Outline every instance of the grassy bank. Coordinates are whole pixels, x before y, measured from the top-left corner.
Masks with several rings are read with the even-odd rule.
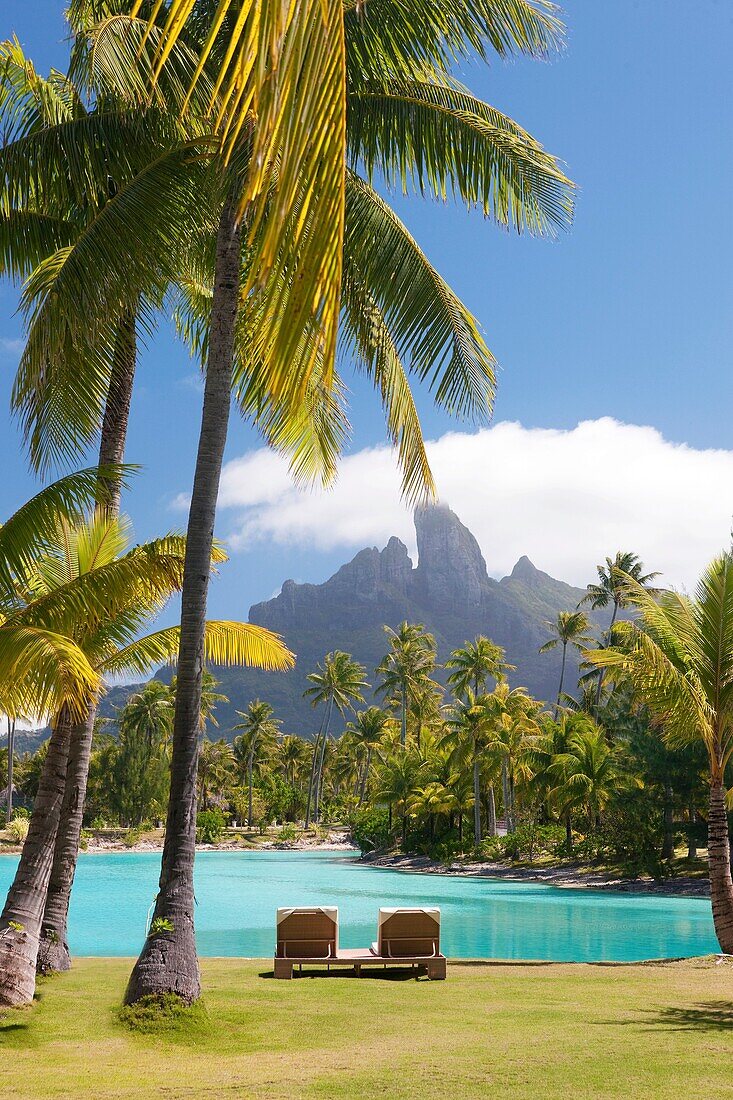
[[[206,1015],[173,1024],[166,1033],[133,1032],[119,1020],[119,997],[131,965],[125,960],[80,960],[70,975],[41,982],[37,1004],[30,1010],[6,1014],[0,1021],[2,1095],[7,1100],[60,1097],[89,1098],[166,1097],[328,1098],[385,1096],[443,1100],[446,1096],[595,1097],[654,1096],[686,1099],[733,1096],[733,967],[704,960],[676,964],[608,967],[559,965],[527,966],[452,965],[447,982],[338,977],[276,982],[266,977],[268,964],[236,960],[205,960]]]

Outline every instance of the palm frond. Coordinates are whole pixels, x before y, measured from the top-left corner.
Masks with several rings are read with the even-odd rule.
[[[370,179],[375,172],[383,176],[388,186],[401,188],[406,194],[411,187],[424,196],[428,192],[442,200],[452,196],[459,198],[469,207],[476,206],[500,224],[537,234],[550,234],[569,225],[573,212],[573,186],[556,161],[534,138],[504,114],[454,86],[425,81],[377,83],[350,92],[348,136],[350,158],[353,164],[363,163]]]
[[[7,622],[0,625],[0,707],[5,714],[38,719],[57,711],[66,703],[75,716],[79,716],[99,685],[98,676],[79,647],[66,636],[32,626]]]

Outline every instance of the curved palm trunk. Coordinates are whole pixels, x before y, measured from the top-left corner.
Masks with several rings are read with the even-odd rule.
[[[86,719],[72,727],[70,736],[64,795],[59,826],[57,830],[53,864],[46,897],[37,962],[37,972],[44,973],[69,970],[72,964],[68,946],[67,923],[69,902],[76,870],[95,719],[97,707],[96,702],[90,706]]]
[[[725,790],[720,779],[711,780],[708,825],[708,851],[712,909],[715,931],[722,951],[733,956],[733,881],[731,875],[730,841],[725,798]]]
[[[478,846],[481,842],[481,815],[480,792],[480,766],[478,756],[475,756],[473,762],[473,780],[474,802],[474,835],[475,845]]]
[[[43,921],[37,970],[44,973],[70,969],[71,959],[68,948],[67,925],[68,907],[76,869],[96,707],[95,703],[86,720],[73,730],[70,738],[67,783],[56,840],[54,860]],[[123,463],[137,359],[136,314],[126,310],[119,322],[111,375],[102,424],[98,461],[101,468]],[[97,493],[97,508],[110,516],[118,516],[120,507],[120,483],[118,478],[100,478]]]
[[[0,919],[0,1005],[17,1006],[31,1003],[35,989],[36,960],[47,889],[53,865],[55,842],[64,795],[70,731],[69,713],[64,708],[55,723],[42,771],[27,838],[24,844],[17,870]]]
[[[315,779],[314,798],[314,821],[319,821],[320,804],[322,789],[323,771],[326,747],[330,728],[330,723],[332,715],[333,701],[331,697],[327,707],[319,758],[318,761]]]
[[[171,784],[160,883],[153,919],[169,921],[173,928],[149,935],[131,975],[125,997],[126,1003],[132,1003],[147,995],[176,994],[189,1004],[200,996],[200,976],[195,944],[193,875],[196,826],[196,786],[206,610],[217,500],[230,410],[235,331],[239,299],[241,236],[234,197],[224,205],[218,226],[214,292],[212,304],[209,352],[201,427],[188,525],[181,604],[181,623],[171,767]]]
[[[497,836],[496,802],[495,792],[493,783],[489,784],[488,799],[488,836]]]
[[[597,711],[600,705],[601,696],[605,674],[605,668],[599,670],[596,692],[595,703],[595,710]],[[618,604],[614,601],[613,611],[608,632],[608,644],[611,645],[612,630],[616,620],[619,608]]]
[[[559,713],[560,703],[562,695],[566,667],[567,649],[567,642],[564,642],[562,648],[562,653],[561,670],[558,690],[555,708],[554,711],[554,718],[556,721]]]
[[[312,806],[318,757],[320,750],[321,731],[320,730],[314,742],[311,766],[311,771],[308,790],[308,795],[304,827],[309,829],[311,818],[311,810]]]
[[[253,767],[254,745],[253,743],[248,756],[248,827],[252,829],[253,823]]]

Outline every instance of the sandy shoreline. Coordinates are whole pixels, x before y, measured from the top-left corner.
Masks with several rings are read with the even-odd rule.
[[[481,877],[521,882],[530,882],[569,888],[593,889],[600,891],[627,892],[669,896],[710,897],[709,881],[705,878],[681,875],[659,882],[647,877],[632,879],[615,876],[607,871],[590,871],[579,866],[570,865],[555,867],[516,867],[501,863],[453,863],[447,866],[424,856],[412,856],[394,855],[363,859],[366,865],[412,873],[441,874],[456,877]]]
[[[427,857],[396,855],[365,856],[358,862],[364,866],[387,869],[414,874],[435,874],[456,877],[477,877],[599,891],[637,893],[653,895],[710,898],[708,878],[681,875],[659,882],[646,876],[633,879],[620,877],[606,870],[594,871],[582,866],[572,864],[554,867],[524,867],[492,862],[455,862],[447,866]],[[354,854],[360,850],[339,831],[322,840],[309,839],[283,842],[267,839],[256,845],[243,844],[234,839],[214,844],[196,845],[197,852],[297,851]],[[129,848],[120,839],[91,839],[84,851],[87,855],[149,852],[162,853],[162,842],[157,839],[143,839]],[[2,846],[0,854],[17,855],[20,851],[19,846]]]

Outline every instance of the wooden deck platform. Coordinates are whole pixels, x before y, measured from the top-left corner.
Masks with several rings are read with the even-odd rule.
[[[384,968],[408,966],[424,969],[430,980],[446,980],[446,957],[440,954],[422,957],[384,957],[367,948],[340,949],[331,957],[292,958],[274,957],[274,977],[280,979],[292,979],[294,975],[294,968],[298,967],[302,971],[302,967],[325,966],[328,971],[332,967],[353,967],[356,977],[360,977],[362,968],[366,966],[380,966]]]

